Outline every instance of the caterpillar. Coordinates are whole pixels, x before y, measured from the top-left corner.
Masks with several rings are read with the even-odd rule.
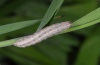
[[[57,23],[52,25],[40,30],[41,31],[38,31],[33,34],[26,36],[23,37],[18,39],[17,41],[13,43],[14,46],[21,47],[25,47],[33,45],[42,41],[48,38],[58,34],[66,29],[67,29],[71,26],[71,22],[67,21],[65,22]]]

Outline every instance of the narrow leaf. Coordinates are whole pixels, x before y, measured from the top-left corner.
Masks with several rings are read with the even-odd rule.
[[[26,27],[34,24],[38,22],[40,20],[31,20],[29,21],[24,21],[15,23],[9,24],[4,25],[0,26],[0,34],[3,34],[13,31]]]
[[[55,14],[56,12],[57,14],[57,12],[64,0],[53,0],[49,8],[41,22],[38,28],[38,30],[42,29],[51,19]]]
[[[100,22],[100,15],[99,11],[100,13],[100,8],[97,8],[97,9],[91,12],[83,17],[79,19],[73,23],[72,22],[72,27],[69,29],[64,31],[63,33],[64,33],[76,30],[84,28],[98,23]]]

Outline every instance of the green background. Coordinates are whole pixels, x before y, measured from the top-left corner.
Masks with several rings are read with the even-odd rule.
[[[100,51],[100,23],[97,22],[100,22],[100,8],[98,8],[100,3],[99,0],[56,0],[13,0],[0,0],[0,41],[1,39],[0,46],[0,64],[3,65],[99,65],[100,59],[99,61]],[[17,40],[14,39],[20,37],[27,35],[32,34],[36,31],[39,30],[45,26],[51,25],[51,24],[59,22],[63,22],[64,21],[70,21],[73,23],[73,27],[71,28],[67,31],[63,32],[65,34],[61,34],[50,38],[38,44],[28,47],[24,48],[20,48],[13,46],[12,45],[13,42]],[[94,9],[95,11],[91,13],[89,12],[93,11]],[[85,15],[89,13],[90,13],[89,15],[85,16]],[[4,41],[7,40],[9,41]],[[89,20],[89,24],[88,22]]]

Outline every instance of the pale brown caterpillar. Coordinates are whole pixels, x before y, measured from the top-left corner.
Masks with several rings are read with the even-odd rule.
[[[28,46],[33,45],[42,41],[48,38],[58,34],[66,29],[68,29],[71,25],[72,24],[68,21],[65,22],[57,23],[47,27],[39,31],[34,33],[34,34],[26,36],[21,38],[12,45],[19,47],[24,47]]]

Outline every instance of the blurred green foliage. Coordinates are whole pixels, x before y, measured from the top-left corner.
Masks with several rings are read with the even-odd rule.
[[[49,21],[51,25],[52,24],[58,22],[69,20],[69,21],[74,22],[73,25],[81,24],[78,28],[84,24],[84,22],[87,27],[87,25],[85,22],[88,22],[88,20],[93,19],[93,21],[89,21],[90,23],[92,22],[94,23],[100,21],[99,13],[98,13],[100,8],[97,7],[99,7],[99,1],[97,0],[64,0],[64,3],[63,0],[21,0],[0,0],[0,35],[0,40],[5,42],[0,42],[1,45],[3,45],[6,43],[8,47],[4,47],[0,48],[0,64],[3,65],[99,65],[100,47],[99,48],[100,42],[100,24],[93,25],[91,24],[92,26],[82,29],[71,32],[64,34],[58,35],[48,39],[40,43],[30,47],[23,48],[19,48],[12,46],[8,46],[9,44],[14,42],[16,40],[12,38],[16,38],[20,37],[34,33],[37,29],[40,29],[44,27]],[[92,11],[95,10],[95,13],[93,13],[88,16],[82,17]],[[52,6],[51,4],[51,8],[49,7],[52,1],[54,5]],[[95,18],[99,18],[98,20],[94,20]],[[74,27],[70,29],[69,30],[69,31],[74,28],[77,29]],[[42,22],[39,21],[42,19]],[[67,30],[64,32],[68,32]],[[97,10],[94,9],[98,8]],[[7,24],[8,26],[4,25]],[[54,19],[52,18],[55,17]],[[83,19],[83,24],[82,22]],[[6,40],[8,41],[3,41]],[[61,5],[62,3],[62,7]],[[60,15],[60,19],[59,17]]]

